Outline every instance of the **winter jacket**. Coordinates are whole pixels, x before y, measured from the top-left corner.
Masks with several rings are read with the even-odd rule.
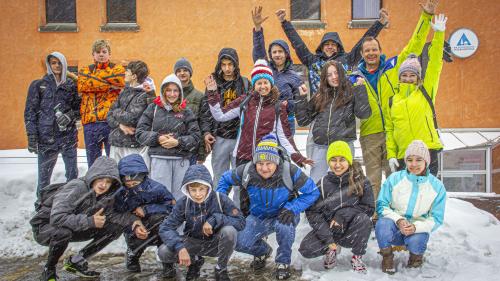
[[[442,149],[443,145],[440,140],[433,121],[433,112],[427,100],[422,92],[417,85],[405,83],[400,83],[396,89],[396,93],[392,98],[392,106],[390,102],[390,113],[386,119],[386,137],[387,155],[388,159],[393,158],[403,159],[405,154],[406,149],[411,142],[416,139],[423,140],[429,149]],[[443,60],[444,32],[435,31],[429,52],[430,61],[422,85],[432,100],[433,104],[435,104],[440,75],[443,63]]]
[[[201,92],[195,88],[191,80],[190,80],[188,85],[185,87],[183,89],[184,96],[187,101],[187,108],[191,110],[195,114],[197,118],[198,124],[201,130],[200,124],[202,123],[201,119],[202,115],[200,111],[202,110],[202,103],[205,103],[204,109],[209,107],[206,104],[205,94]],[[200,141],[199,148],[197,152],[198,156],[197,155],[197,160],[204,161],[206,157],[206,153],[204,143],[204,141]],[[202,136],[203,138],[203,133]]]
[[[411,174],[406,169],[401,171],[391,174],[383,184],[376,203],[378,218],[386,217],[392,220],[396,223],[399,219],[406,219],[415,225],[416,233],[429,233],[435,230],[443,223],[446,200],[446,190],[442,182],[427,170],[425,176],[418,176]]]
[[[377,21],[370,27],[360,40],[356,43],[351,52],[346,53],[343,45],[337,32],[329,32],[324,35],[314,54],[310,52],[306,45],[293,26],[289,21],[282,22],[282,27],[287,37],[291,43],[302,63],[308,68],[311,93],[316,93],[319,89],[321,70],[326,61],[333,60],[339,61],[343,65],[345,70],[349,73],[354,69],[359,62],[361,58],[362,42],[365,37],[370,36],[377,37],[384,25]],[[322,47],[325,42],[330,40],[334,41],[339,47],[338,52],[331,57],[327,57],[325,53],[322,51]]]
[[[246,190],[241,190],[242,195],[241,206],[241,210],[249,210],[250,214],[261,219],[277,217],[282,207],[292,211],[296,216],[311,206],[316,201],[320,194],[318,189],[314,183],[301,169],[294,165],[290,165],[290,173],[293,185],[293,192],[288,189],[283,181],[283,165],[279,165],[272,177],[268,179],[263,179],[256,171],[255,165],[251,165],[248,171],[249,180]],[[225,172],[219,181],[217,191],[223,193],[228,193],[231,186],[241,186],[245,165],[240,165],[236,169]]]
[[[162,240],[168,247],[176,250],[177,252],[184,247],[183,239],[176,230],[185,222],[184,231],[184,236],[205,240],[212,239],[213,236],[205,236],[203,233],[203,225],[206,221],[212,226],[214,235],[224,226],[232,226],[238,231],[244,230],[245,224],[245,219],[241,212],[225,194],[216,194],[212,189],[212,180],[209,171],[202,165],[193,165],[188,168],[184,177],[181,189],[185,195],[176,204],[171,215],[164,221],[160,227],[159,234]],[[197,203],[193,201],[187,189],[187,185],[193,181],[202,182],[209,186],[207,197],[202,203]]]
[[[239,60],[236,50],[231,48],[223,48],[220,52],[215,70],[212,74],[214,77],[218,87],[219,99],[223,101],[223,106],[227,105],[235,100],[239,97],[246,94],[250,85],[248,79],[240,75]],[[200,112],[200,125],[203,135],[210,133],[213,135],[228,139],[236,139],[238,132],[238,126],[240,122],[239,118],[234,119],[222,122],[219,122],[214,119],[206,102],[202,101]],[[221,68],[221,63],[222,59],[229,59],[233,61],[235,68],[236,79],[229,81],[224,80]]]
[[[103,156],[98,158],[90,168],[85,176],[78,179],[72,180],[58,190],[54,196],[48,199],[50,202],[42,202],[42,207],[32,220],[32,225],[45,222],[50,217],[50,224],[56,227],[62,227],[67,228],[73,231],[86,231],[95,227],[93,215],[103,207],[106,220],[124,227],[129,226],[139,218],[129,213],[119,213],[114,208],[114,194],[120,185],[120,181],[116,162],[110,158]],[[93,180],[105,177],[112,178],[113,182],[111,187],[107,193],[99,196],[97,196],[92,187]]]
[[[253,60],[254,62],[261,58],[269,61],[269,65],[273,72],[273,76],[276,86],[280,93],[279,99],[282,101],[288,101],[287,108],[288,113],[294,113],[295,107],[294,97],[299,93],[298,88],[303,82],[300,76],[296,72],[292,70],[293,61],[292,61],[288,44],[282,40],[275,40],[270,44],[266,55],[263,28],[259,31],[253,31]],[[273,45],[277,45],[284,49],[286,56],[286,61],[284,67],[280,72],[272,61],[271,48]]]
[[[78,91],[82,98],[81,108],[80,108],[82,123],[84,125],[90,123],[105,121],[109,110],[113,103],[118,97],[121,90],[125,86],[124,77],[125,68],[122,65],[109,62],[107,63],[97,63],[87,66],[86,66],[79,70],[78,79]]]
[[[147,93],[142,88],[133,88],[127,86],[120,94],[109,110],[107,120],[111,130],[109,137],[110,144],[117,147],[127,147],[136,148],[141,146],[137,141],[134,135],[126,135],[119,127],[120,124],[135,128],[143,112],[155,97],[154,92]]]
[[[380,66],[377,71],[370,73],[366,68],[366,64],[362,58],[357,71],[352,74],[361,76],[366,80],[365,85],[367,89],[369,103],[373,114],[368,118],[361,121],[361,128],[360,132],[361,136],[379,133],[385,131],[386,118],[389,113],[388,108],[390,97],[395,94],[394,88],[399,82],[398,71],[401,64],[411,52],[418,56],[421,52],[426,40],[430,27],[432,15],[422,12],[416,28],[408,44],[398,56],[386,60],[385,54],[381,56]]]
[[[363,194],[361,197],[354,195],[348,195],[349,183],[349,174],[347,172],[340,176],[335,175],[333,172],[329,171],[317,184],[320,191],[321,195],[314,205],[306,210],[306,216],[311,226],[320,240],[330,244],[335,242],[333,238],[334,235],[341,235],[349,226],[354,217],[360,213],[365,213],[369,218],[373,215],[375,208],[375,200],[370,182],[366,179],[364,183]],[[333,219],[340,225],[338,227],[330,228],[330,224]]]
[[[220,95],[215,91],[208,91],[207,94],[210,107],[214,119],[222,122],[240,117],[242,122],[239,125],[240,131],[238,135],[237,142],[233,154],[237,159],[252,160],[253,154],[256,146],[260,141],[262,137],[272,132],[276,133],[280,145],[284,147],[288,153],[296,163],[300,165],[305,158],[301,155],[295,147],[288,122],[286,107],[283,103],[279,101],[276,93],[271,92],[266,96],[262,96],[256,92],[252,93],[242,117],[240,104],[246,99],[246,95],[238,98],[223,108],[221,108],[220,101]],[[276,120],[276,103],[279,102],[280,109],[279,120]]]
[[[115,209],[120,212],[130,212],[134,210],[138,207],[142,207],[145,213],[147,219],[148,215],[159,214],[169,214],[171,211],[175,202],[173,195],[169,192],[165,186],[147,176],[138,186],[131,188],[123,186],[118,190],[115,196]],[[121,159],[118,165],[120,176],[139,174],[139,173],[148,174],[148,169],[142,157],[138,154],[131,154]]]
[[[190,109],[185,109],[180,112],[174,112],[171,107],[164,99],[162,90],[161,93],[147,108],[139,120],[136,130],[136,137],[139,143],[145,146],[149,146],[148,154],[159,156],[170,156],[186,158],[190,158],[192,154],[197,152],[201,137],[197,119],[194,113]],[[167,149],[161,146],[158,141],[159,135],[172,134],[179,142],[177,147]],[[161,88],[162,89],[169,83],[179,83],[178,85],[181,90],[180,99],[184,101],[183,96],[182,87],[175,75],[170,75],[165,78],[162,83]]]
[[[38,141],[39,148],[46,149],[53,149],[57,150],[59,145],[67,147],[76,147],[77,143],[77,130],[74,122],[80,118],[80,99],[77,93],[75,84],[71,79],[66,77],[67,70],[67,63],[65,58],[61,53],[53,52],[46,58],[47,74],[42,79],[33,81],[29,87],[24,114],[25,126],[28,138],[35,137]],[[49,64],[49,57],[52,56],[58,58],[62,65],[61,81],[57,84],[55,77]],[[55,115],[57,110],[69,116],[72,120],[63,132],[57,124]]]
[[[356,140],[356,122],[355,117],[362,119],[368,118],[371,114],[371,110],[368,102],[368,98],[365,86],[353,86],[352,91],[352,95],[349,102],[338,109],[335,105],[336,99],[334,97],[321,113],[315,110],[315,95],[309,102],[306,95],[297,97],[297,105],[296,115],[299,126],[306,126],[315,121],[315,126],[313,126],[313,140],[315,144],[324,145],[328,145],[333,142],[339,140],[347,142]]]

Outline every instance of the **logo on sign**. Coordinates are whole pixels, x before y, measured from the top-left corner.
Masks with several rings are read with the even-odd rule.
[[[452,54],[463,59],[472,55],[476,52],[479,43],[476,34],[472,31],[468,29],[463,28],[454,32],[450,37],[449,41]]]

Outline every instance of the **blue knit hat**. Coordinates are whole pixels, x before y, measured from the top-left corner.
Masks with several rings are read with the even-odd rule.
[[[251,79],[252,85],[255,85],[256,81],[260,79],[267,79],[270,83],[272,87],[274,85],[274,81],[273,74],[271,69],[268,65],[267,61],[262,59],[260,59],[255,62],[254,67],[251,73]]]
[[[280,162],[280,158],[278,145],[276,135],[271,133],[263,137],[255,149],[253,159],[253,163],[255,164],[260,161],[270,161],[276,163],[278,166]]]

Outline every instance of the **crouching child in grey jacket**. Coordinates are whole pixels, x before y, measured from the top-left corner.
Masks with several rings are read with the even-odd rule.
[[[162,243],[158,233],[160,225],[163,221],[171,212],[175,201],[173,196],[164,185],[149,178],[146,164],[142,156],[138,154],[132,154],[120,159],[118,166],[120,175],[123,185],[117,192],[115,199],[115,209],[121,212],[127,212],[132,213],[139,217],[147,230],[147,233],[136,235],[131,227],[125,230],[124,236],[127,244],[126,265],[127,270],[131,272],[141,272],[139,259],[148,246],[155,246],[159,247]]]
[[[217,257],[218,261],[215,270],[215,280],[229,280],[227,269],[227,264],[236,245],[237,231],[241,231],[245,226],[245,220],[241,212],[225,194],[220,194],[212,190],[212,182],[210,173],[204,165],[193,165],[188,168],[183,180],[181,190],[185,195],[178,201],[171,215],[160,225],[160,236],[164,244],[159,248],[158,255],[163,264],[162,278],[173,278],[176,274],[174,263],[188,266],[186,280],[193,280],[200,276],[200,270],[204,262],[203,256]],[[184,236],[179,235],[177,230],[185,221]]]
[[[89,169],[85,176],[71,181],[66,184],[48,186],[41,195],[41,204],[31,222],[35,241],[44,246],[49,246],[49,250],[47,260],[41,280],[56,280],[56,266],[59,259],[63,254],[70,242],[93,240],[76,254],[67,258],[64,265],[64,270],[82,277],[98,277],[100,273],[88,269],[87,259],[99,252],[123,233],[124,229],[133,225],[137,234],[147,232],[139,218],[130,213],[119,213],[114,208],[114,193],[120,185],[120,180],[116,162],[110,158],[103,156],[97,159]]]

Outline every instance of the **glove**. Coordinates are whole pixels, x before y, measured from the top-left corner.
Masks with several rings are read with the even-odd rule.
[[[391,170],[391,172],[396,172],[398,167],[399,167],[399,163],[397,159],[395,158],[390,158],[389,161],[389,166]]]
[[[38,140],[37,136],[31,135],[29,136],[28,137],[28,150],[29,152],[37,154],[38,152]]]
[[[282,208],[278,216],[278,221],[283,224],[288,225],[292,224],[294,220],[295,214],[291,211],[285,208]]]
[[[431,25],[435,32],[436,31],[444,32],[446,28],[447,16],[446,18],[444,14],[439,14],[439,15],[434,17],[434,23],[431,22]]]
[[[70,115],[71,114],[63,114],[56,118],[56,123],[57,123],[59,127],[63,127],[64,128],[68,126],[71,123],[72,119]]]

